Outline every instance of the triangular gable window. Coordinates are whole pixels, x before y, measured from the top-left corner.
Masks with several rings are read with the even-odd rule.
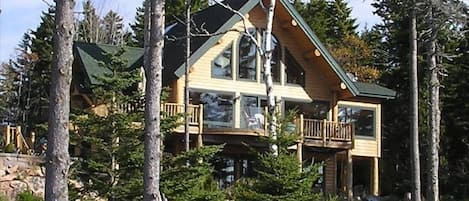
[[[226,48],[224,49],[222,53],[221,53],[213,60],[211,73],[212,77],[219,78],[231,78],[232,76],[232,67],[231,63],[232,55],[232,44],[231,44]]]

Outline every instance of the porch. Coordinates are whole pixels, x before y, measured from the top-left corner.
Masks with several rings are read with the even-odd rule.
[[[214,121],[214,118],[210,119],[209,115],[204,114],[204,105],[188,105],[189,132],[198,136],[198,141],[202,142],[203,135],[225,135],[248,136],[268,136],[267,127],[268,121],[266,117],[267,112],[266,108],[250,108],[248,112],[239,112],[240,118],[244,120],[237,126],[232,123],[221,121]],[[320,147],[338,149],[348,150],[353,148],[354,134],[354,125],[350,123],[344,123],[325,120],[311,119],[304,118],[301,113],[294,121],[292,127],[298,132],[302,146]],[[172,103],[163,103],[161,107],[163,117],[167,117],[179,115],[181,116],[180,120],[182,124],[174,130],[177,133],[184,133],[183,115],[184,113],[184,104]]]

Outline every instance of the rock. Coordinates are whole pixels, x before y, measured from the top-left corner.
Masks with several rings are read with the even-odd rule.
[[[7,168],[6,173],[8,174],[12,174],[18,171],[18,165],[17,165]]]
[[[0,178],[0,182],[11,181],[16,180],[14,179],[18,176],[17,175],[11,174],[7,175],[5,175],[1,177]]]

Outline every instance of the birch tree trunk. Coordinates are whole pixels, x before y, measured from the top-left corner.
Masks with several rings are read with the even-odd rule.
[[[271,66],[272,54],[273,49],[272,48],[272,32],[274,13],[276,0],[270,0],[270,3],[267,8],[267,17],[265,34],[264,38],[264,42],[265,48],[263,64],[264,72],[264,80],[266,87],[266,91],[268,102],[268,110],[270,118],[269,121],[268,130],[270,135],[273,140],[277,140],[277,135],[276,131],[277,123],[275,113],[275,106],[276,108],[275,98],[273,94],[273,83]],[[278,146],[272,143],[271,148],[275,155],[278,155]]]
[[[427,57],[428,71],[430,80],[429,89],[430,98],[429,119],[429,129],[428,140],[429,144],[428,149],[429,158],[428,169],[428,181],[426,197],[428,201],[439,201],[439,180],[438,176],[439,166],[439,146],[440,124],[441,114],[439,104],[439,90],[440,86],[439,75],[439,68],[437,65],[437,60],[436,56],[437,52],[436,47],[438,30],[436,29],[437,24],[435,24],[434,19],[433,4],[429,8],[429,25],[431,26],[430,30],[430,38],[428,41],[428,53]]]
[[[187,153],[190,149],[190,143],[189,122],[189,112],[188,114],[189,108],[189,79],[190,57],[191,40],[190,36],[191,24],[190,19],[191,21],[191,0],[186,0],[186,22],[185,20],[186,26],[186,41],[185,62],[185,75],[184,96],[184,120],[185,142],[185,150]]]
[[[73,9],[75,4],[74,0],[56,0],[56,10],[54,40],[54,51],[53,66],[51,74],[51,83],[48,128],[48,147],[46,157],[46,174],[45,197],[45,201],[68,201],[68,178],[70,159],[68,150],[69,144],[69,124],[70,102],[70,89],[73,58],[73,54],[72,50],[74,29],[74,16]]]
[[[419,147],[418,112],[418,88],[417,65],[417,39],[416,16],[416,6],[414,1],[410,19],[410,31],[409,35],[410,49],[410,98],[411,101],[410,104],[411,111],[410,118],[410,128],[411,158],[411,166],[412,188],[412,201],[421,201],[420,167]]]
[[[149,49],[147,57],[148,61],[148,66],[145,66],[146,83],[145,98],[145,138],[144,181],[144,201],[161,201],[160,185],[160,162],[162,154],[161,152],[160,113],[161,109],[160,107],[161,99],[160,101],[162,82],[162,63],[164,39],[164,0],[150,0],[150,13],[147,12],[146,15],[150,15],[149,19],[150,31],[150,36]]]

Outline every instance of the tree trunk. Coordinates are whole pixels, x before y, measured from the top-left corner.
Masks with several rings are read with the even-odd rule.
[[[50,104],[49,109],[48,136],[48,147],[46,157],[46,174],[45,197],[45,201],[68,201],[68,178],[70,159],[68,150],[69,144],[69,124],[70,102],[70,89],[73,58],[73,54],[72,50],[74,29],[74,16],[73,9],[75,4],[74,0],[56,0],[56,10],[54,40],[54,53],[53,66],[51,74]]]
[[[160,100],[162,84],[162,63],[164,39],[164,0],[150,0],[150,36],[149,49],[147,57],[148,61],[148,66],[145,66],[146,83],[145,100],[145,144],[144,177],[144,201],[162,201],[159,187],[160,179],[160,162],[162,154],[161,153],[160,114]],[[149,15],[148,11],[145,15]]]
[[[427,195],[426,196],[429,201],[439,201],[439,189],[438,185],[439,181],[438,177],[439,163],[439,146],[440,124],[441,114],[439,106],[439,90],[440,86],[439,75],[439,68],[437,65],[437,60],[436,56],[437,52],[436,47],[437,33],[438,31],[434,22],[433,10],[433,4],[429,8],[429,24],[431,27],[430,38],[428,42],[428,50],[427,61],[429,73],[430,82],[429,87],[430,101],[429,116],[429,132],[428,138],[429,144],[427,153],[429,154]]]
[[[267,17],[265,34],[264,39],[265,50],[264,53],[264,61],[263,65],[264,69],[264,79],[266,87],[266,91],[268,102],[268,110],[270,118],[269,121],[268,130],[270,135],[273,140],[277,140],[277,136],[276,129],[277,125],[275,113],[275,106],[276,108],[275,98],[273,94],[273,84],[271,68],[272,52],[273,51],[272,46],[272,32],[274,13],[276,0],[271,0],[267,8]],[[271,148],[275,155],[278,155],[278,146],[272,143]]]
[[[189,151],[190,147],[190,143],[189,122],[189,112],[188,114],[189,108],[189,79],[190,57],[191,51],[190,53],[191,40],[190,36],[191,24],[191,13],[190,15],[191,9],[191,0],[186,0],[186,48],[185,55],[185,75],[184,96],[184,120],[185,126],[184,124],[185,136],[185,152]]]
[[[410,128],[411,158],[412,194],[412,201],[421,201],[420,167],[419,147],[418,112],[418,88],[417,65],[417,38],[416,17],[415,2],[411,12],[410,21],[410,32],[409,36],[410,42],[410,74],[409,78],[410,82],[410,99],[411,101],[410,106],[411,110],[410,119]]]

